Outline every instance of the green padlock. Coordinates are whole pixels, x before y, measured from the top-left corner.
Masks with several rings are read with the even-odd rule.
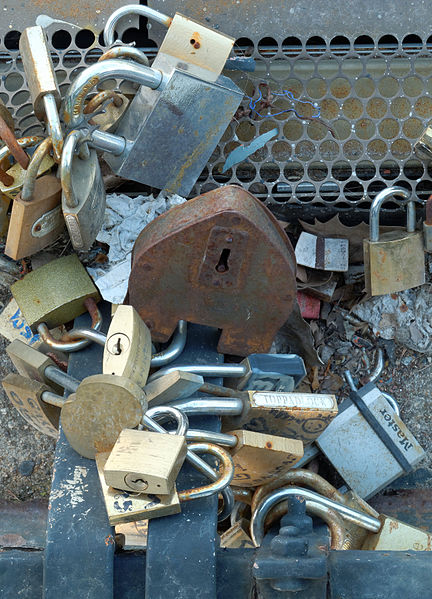
[[[49,330],[68,322],[87,311],[85,301],[90,298],[96,301],[100,299],[99,293],[95,285],[77,256],[73,254],[53,261],[31,272],[11,286],[12,293],[28,325],[34,333],[38,331],[38,326],[45,323]]]

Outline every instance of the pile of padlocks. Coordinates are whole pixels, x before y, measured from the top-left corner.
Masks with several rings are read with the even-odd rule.
[[[268,354],[275,335],[296,307],[295,257],[290,242],[269,210],[241,187],[227,186],[200,196],[168,211],[144,228],[135,243],[126,305],[113,306],[108,332],[103,334],[98,291],[76,255],[64,256],[22,277],[11,289],[27,324],[45,343],[45,354],[16,339],[6,349],[19,374],[9,374],[2,382],[9,399],[25,419],[42,432],[57,438],[59,422],[70,445],[83,457],[96,461],[109,522],[114,525],[179,513],[182,502],[220,493],[220,523],[231,515],[231,527],[221,523],[222,547],[260,546],[265,530],[284,513],[288,496],[304,497],[308,511],[328,522],[334,549],[430,550],[432,535],[375,512],[365,501],[417,464],[425,452],[398,416],[397,406],[371,383],[356,391],[339,406],[334,395],[295,392],[306,372],[303,360],[295,354]],[[14,199],[5,253],[15,259],[30,256],[55,241],[66,224],[75,250],[89,249],[104,221],[105,192],[96,150],[103,150],[105,160],[117,175],[187,196],[242,99],[244,93],[221,74],[234,40],[178,15],[171,19],[153,11],[153,16],[170,28],[151,68],[141,51],[117,45],[77,76],[64,98],[59,119],[60,97],[42,27],[31,27],[21,35],[20,50],[37,117],[47,123],[48,138],[15,139],[0,128],[7,147],[1,151],[2,166],[9,150],[19,163],[0,173],[2,191]],[[224,364],[168,365],[181,355],[187,338],[187,321],[222,330],[217,349],[232,360]],[[68,353],[81,350],[92,342],[103,346],[103,372],[77,381],[61,368]],[[304,466],[321,452],[348,485],[340,491]],[[131,80],[140,86],[132,101],[114,92],[100,91],[86,104],[87,95],[104,79]],[[176,489],[176,479],[186,459],[211,482],[196,489]],[[220,415],[222,432],[189,429],[188,415]],[[424,281],[424,270],[413,262],[424,260],[421,236],[410,237],[413,285]],[[92,327],[61,328],[88,310]],[[110,19],[105,32],[108,43],[112,42],[116,13]],[[376,198],[377,211],[385,197],[406,191],[394,188]],[[29,162],[22,148],[40,143]],[[218,469],[198,454],[208,454],[218,459]],[[224,377],[225,387],[205,380]],[[376,255],[372,243],[366,247],[371,260]],[[47,172],[59,163],[58,177]],[[177,427],[174,431],[165,423],[174,420]],[[153,344],[166,344],[157,352]]]

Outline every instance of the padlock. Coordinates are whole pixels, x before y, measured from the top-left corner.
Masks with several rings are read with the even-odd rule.
[[[15,163],[5,172],[13,179],[13,183],[6,185],[0,182],[0,191],[11,199],[14,199],[23,187],[26,175],[26,172],[20,164]],[[54,164],[54,159],[49,155],[45,155],[38,170],[37,176],[41,176],[49,172],[52,168]],[[20,146],[27,148],[35,145],[44,140],[42,137],[36,136],[19,138],[17,141]],[[7,147],[0,148],[0,162],[5,158],[9,156],[10,152]]]
[[[191,373],[175,370],[160,377],[145,385],[144,390],[148,403],[152,407],[162,405],[181,398],[188,397],[200,388],[204,384],[204,380],[202,376],[196,375]]]
[[[49,49],[47,45],[43,28],[39,26],[26,27],[20,36],[19,45],[20,53],[36,117],[41,121],[47,123],[48,132],[53,141],[53,151],[56,163],[60,163],[63,143],[63,135],[58,111],[61,101],[60,94]]]
[[[153,84],[139,89],[112,137],[112,142],[115,155],[105,151],[104,158],[117,175],[156,187],[168,193],[177,193],[186,197],[211,155],[242,100],[243,92],[228,78],[220,74],[235,40],[179,15],[173,19],[169,19],[171,26],[153,65],[153,70],[159,73]],[[113,59],[104,61],[105,69],[98,68],[99,64],[90,66],[74,80],[65,99],[65,120],[74,128],[81,119],[81,98],[87,91],[92,81],[99,82],[101,77],[110,78],[119,73],[119,67],[110,68],[107,63],[122,62]],[[96,130],[92,135],[94,146],[107,150],[106,134],[101,141]],[[153,10],[153,17],[164,20],[169,18]],[[115,140],[122,142],[123,149],[119,151],[115,149]],[[132,80],[142,83],[135,72]],[[130,78],[125,71],[121,71],[122,78]],[[170,169],[161,168],[167,161],[170,165]],[[145,69],[144,65],[134,65],[135,69]],[[154,144],[154,139],[158,139],[157,150]]]
[[[143,392],[137,384],[124,377],[109,375],[94,375],[88,377],[81,382],[76,392],[63,401],[61,415],[62,428],[71,446],[81,455],[94,460],[96,453],[101,452],[111,451],[121,431],[125,428],[135,428],[141,420],[143,411],[147,410],[147,403]]]
[[[92,298],[96,301],[100,299],[99,293],[87,272],[76,255],[72,254],[55,260],[25,275],[22,279],[15,282],[11,287],[12,293],[28,325],[33,332],[37,332],[39,326],[44,323],[49,330],[68,322],[86,311],[85,300]]]
[[[425,262],[422,233],[415,230],[415,209],[414,200],[410,200],[411,192],[401,187],[391,187],[380,191],[372,202],[370,212],[370,239],[363,242],[365,273],[365,287],[368,294],[373,296],[400,292],[424,284],[425,280]],[[407,232],[396,230],[379,235],[379,212],[384,201],[395,196],[401,196],[407,203]]]
[[[254,431],[238,430],[231,431],[226,434],[195,430],[187,430],[186,436],[187,440],[212,442],[221,445],[227,445],[233,459],[235,471],[233,480],[233,484],[239,487],[254,487],[278,478],[292,468],[303,457],[303,443],[298,440],[285,438],[279,436],[260,433]]]
[[[136,240],[132,254],[132,265],[128,289],[128,303],[135,307],[151,331],[153,341],[165,342],[169,339],[180,319],[223,329],[218,346],[218,352],[244,356],[255,352],[268,351],[276,333],[291,313],[295,300],[295,261],[293,251],[288,239],[268,209],[251,194],[237,186],[226,186],[200,196],[170,210],[147,225]],[[171,300],[175,289],[176,301]]]
[[[253,548],[254,546],[250,537],[248,530],[250,524],[246,519],[242,518],[233,525],[220,536],[220,548]]]
[[[428,199],[426,203],[425,214],[425,220],[423,223],[424,244],[426,252],[432,252],[432,194]]]
[[[36,179],[42,161],[52,147],[52,138],[46,138],[35,151],[25,175],[22,192],[15,197],[13,204],[5,250],[5,254],[15,260],[33,255],[55,241],[63,231],[65,225],[61,209],[61,183],[55,175],[48,174]]]
[[[87,103],[82,114],[91,114],[96,111],[97,112],[89,121],[89,124],[98,127],[99,130],[111,132],[114,131],[120,119],[126,110],[129,104],[128,98],[123,94],[118,93],[111,90],[105,90],[100,92]],[[96,110],[104,103],[104,107],[101,112]]]
[[[38,381],[32,380],[18,374],[8,374],[2,381],[3,388],[7,395],[11,403],[26,421],[40,432],[53,438],[57,438],[59,423],[60,409],[44,401],[42,398],[52,391],[50,387]]]
[[[216,399],[212,398],[191,398],[175,401],[168,404],[190,414],[213,414],[223,416],[222,423],[223,432],[240,428],[302,441],[308,443],[314,440],[327,428],[338,412],[336,396],[327,394],[289,393],[263,392],[250,391],[241,393],[241,398]]]
[[[158,433],[142,430],[124,429],[119,436],[104,467],[104,474],[107,485],[117,489],[140,493],[166,495],[171,494],[178,474],[186,457],[186,437],[177,435],[162,435]]]
[[[85,136],[84,131],[73,130],[67,137],[64,145],[61,162],[62,209],[73,247],[80,251],[88,250],[95,240],[104,220],[106,201],[105,189],[96,151],[91,149],[88,156],[84,159],[74,154],[78,144]]]
[[[349,243],[348,239],[340,238],[328,238],[303,231],[300,235],[295,248],[295,253],[297,264],[311,268],[326,271],[343,272],[348,270],[349,261],[348,260]]]
[[[231,482],[234,470],[230,456],[226,451],[215,445],[208,443],[195,443],[188,446],[192,452],[211,454],[219,459],[223,468],[223,473],[218,475],[216,481],[208,485],[193,489],[178,492],[175,487],[170,495],[139,494],[116,490],[105,484],[104,469],[108,457],[108,453],[97,453],[96,461],[109,521],[111,525],[120,523],[153,518],[179,513],[181,511],[180,504],[182,502],[209,496],[223,491]]]
[[[388,516],[380,514],[379,519],[381,523],[381,528],[379,532],[367,535],[362,547],[363,550],[392,551],[432,551],[432,534],[426,531],[410,525]]]
[[[14,339],[6,348],[6,352],[20,375],[24,376],[33,380],[41,382],[51,387],[56,393],[63,394],[64,389],[75,392],[80,382],[58,368],[50,357],[41,352],[18,339]]]
[[[340,414],[316,440],[316,444],[349,486],[363,499],[371,497],[404,473],[412,471],[422,458],[425,452],[400,418],[391,408],[387,400],[373,383],[369,383],[357,391],[351,391],[350,400],[345,400],[340,406]]]

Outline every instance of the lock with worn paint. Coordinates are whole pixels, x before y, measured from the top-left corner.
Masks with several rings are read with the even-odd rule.
[[[10,224],[4,253],[15,260],[30,256],[46,247],[55,241],[64,229],[65,225],[61,208],[61,185],[59,179],[54,174],[46,174],[41,177],[36,178],[44,157],[48,155],[52,146],[52,138],[46,138],[35,151],[25,174],[24,184],[21,193],[16,196],[13,202]]]
[[[387,399],[374,384],[369,383],[357,391],[351,391],[350,400],[345,400],[340,406],[340,414],[316,440],[316,444],[346,482],[360,497],[367,499],[374,495],[404,473],[412,471],[425,454],[418,442],[389,404]]]
[[[105,190],[101,171],[95,150],[90,150],[87,156],[82,158],[75,152],[79,143],[83,141],[85,135],[84,131],[73,130],[67,137],[64,145],[61,162],[62,208],[64,216],[73,247],[79,251],[84,251],[89,249],[95,240],[104,220],[106,201]]]
[[[181,509],[181,502],[188,501],[216,494],[224,490],[231,482],[234,471],[232,461],[228,453],[223,449],[210,443],[191,443],[188,448],[195,453],[208,453],[219,459],[224,469],[215,482],[198,488],[181,491],[177,491],[175,486],[169,495],[148,494],[125,491],[120,491],[108,486],[105,481],[104,470],[109,454],[101,452],[96,455],[96,460],[101,486],[110,525],[126,522],[130,522],[179,513]]]
[[[244,356],[252,353],[268,351],[276,333],[286,320],[294,307],[296,290],[294,253],[287,237],[269,210],[250,193],[236,186],[226,186],[202,195],[170,210],[147,225],[136,240],[132,254],[132,266],[129,281],[127,303],[132,304],[150,329],[154,341],[167,342],[180,319],[223,329],[217,348],[219,352]],[[176,297],[174,302],[172,295],[174,289]]]
[[[362,547],[363,550],[392,551],[432,551],[432,534],[426,531],[410,525],[388,516],[382,514],[377,517],[381,523],[381,527],[378,533],[368,533]]]
[[[120,119],[126,110],[129,104],[128,98],[123,94],[109,90],[105,90],[100,92],[87,103],[82,114],[87,114],[91,115],[95,112],[96,114],[89,119],[89,125],[97,126],[100,131],[105,131],[110,132],[114,131]],[[102,106],[104,107],[100,110],[97,109]]]
[[[105,465],[104,470],[105,481],[108,486],[133,492],[151,494],[168,495],[172,493],[175,481],[186,456],[186,437],[177,435],[163,435],[159,433],[141,430],[124,429],[120,434]]]
[[[41,332],[38,328],[44,323],[49,330],[72,320],[86,311],[85,300],[92,299],[98,301],[100,297],[98,291],[90,277],[76,255],[72,254],[55,260],[25,275],[22,279],[15,282],[11,287],[12,293],[28,325],[33,332]]]
[[[56,163],[60,162],[63,143],[63,135],[58,111],[61,101],[60,93],[55,74],[50,51],[47,44],[43,28],[39,26],[25,28],[20,37],[19,47],[25,73],[36,117],[42,122],[46,122],[48,131],[53,141],[53,152]]]
[[[303,231],[300,235],[295,248],[295,252],[297,264],[311,268],[327,271],[344,272],[348,270],[349,262],[349,255],[348,253],[349,243],[348,239],[338,238],[328,238]]]
[[[370,214],[370,238],[363,241],[365,273],[365,287],[368,294],[373,296],[400,292],[424,284],[425,280],[425,261],[422,232],[415,231],[415,204],[411,197],[411,192],[401,187],[390,187],[377,194],[371,205]],[[379,235],[379,212],[384,201],[395,196],[401,196],[407,202],[407,230],[403,232],[396,230]]]
[[[118,77],[142,84],[116,128],[115,135],[97,131],[92,132],[92,145],[104,151],[104,159],[117,175],[162,189],[168,193],[177,193],[184,196],[188,195],[234,115],[243,97],[243,93],[229,78],[220,75],[233,45],[234,39],[177,14],[173,19],[164,19],[170,27],[151,68],[138,64],[126,65],[124,60],[107,60],[87,68],[73,82],[65,98],[64,107],[64,119],[70,128],[77,127],[82,120],[82,101],[92,86],[107,78]],[[168,162],[171,168],[164,168]]]

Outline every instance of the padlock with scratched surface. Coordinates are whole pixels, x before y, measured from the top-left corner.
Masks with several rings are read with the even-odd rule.
[[[88,250],[93,243],[102,225],[105,213],[106,199],[104,184],[98,159],[95,150],[90,150],[87,157],[82,158],[75,152],[78,145],[85,137],[84,131],[73,130],[66,138],[64,145],[61,162],[62,208],[64,216],[73,247],[79,251]]]
[[[25,73],[36,117],[42,122],[46,122],[48,131],[53,141],[53,151],[56,163],[60,162],[63,143],[63,135],[58,110],[61,100],[60,93],[56,79],[50,52],[46,41],[43,28],[39,26],[25,28],[20,37],[19,47]]]
[[[228,78],[221,73],[235,40],[177,14],[173,19],[165,19],[171,23],[167,36],[151,68],[140,65],[133,65],[130,75],[124,61],[113,59],[88,67],[73,82],[65,98],[64,107],[64,118],[70,127],[76,127],[82,119],[82,101],[90,86],[100,82],[103,78],[122,77],[142,84],[116,128],[115,135],[92,130],[92,145],[106,151],[103,157],[117,175],[162,189],[168,193],[177,193],[184,196],[188,195],[237,109],[243,97],[243,92]],[[110,153],[107,140],[112,144]],[[170,169],[163,168],[169,162]]]
[[[191,398],[175,401],[168,404],[190,414],[213,414],[223,416],[222,423],[223,432],[240,428],[302,441],[308,443],[316,439],[329,425],[339,412],[335,396],[326,394],[260,392],[252,391],[246,392],[239,391],[237,398]]]
[[[159,433],[143,430],[124,429],[119,436],[104,467],[105,482],[111,487],[139,493],[166,495],[172,492],[175,481],[186,456],[186,437],[178,435],[163,435]]]
[[[294,306],[296,289],[294,253],[287,237],[270,212],[253,195],[237,186],[226,186],[200,196],[170,210],[147,225],[136,240],[132,254],[132,267],[129,281],[127,302],[135,307],[151,331],[153,340],[163,342],[168,340],[181,319],[222,329],[217,351],[243,356],[256,352],[268,351],[277,331],[287,319]]]
[[[42,161],[49,153],[52,146],[52,138],[46,138],[35,151],[26,172],[22,191],[14,199],[10,221],[10,225],[4,253],[15,260],[30,256],[46,247],[55,241],[64,229],[65,225],[61,209],[61,184],[58,178],[52,174],[46,174],[36,179]]]
[[[366,292],[372,296],[400,292],[424,284],[425,280],[425,261],[422,232],[415,230],[415,205],[410,192],[401,187],[391,187],[379,192],[371,204],[370,213],[370,238],[363,241],[365,273],[365,284]],[[407,202],[407,231],[402,232],[398,230],[388,232],[379,236],[379,212],[384,201],[394,196],[400,196]]]
[[[233,459],[235,471],[233,480],[233,484],[239,487],[254,487],[278,478],[292,468],[303,457],[303,443],[298,440],[246,430],[234,430],[225,434],[189,429],[186,434],[186,440],[191,441],[206,441],[215,443],[223,446],[227,446]]]
[[[374,384],[369,383],[357,391],[351,391],[350,400],[345,400],[340,406],[340,414],[318,438],[316,444],[349,486],[361,497],[366,499],[374,495],[404,473],[412,471],[424,455],[424,451],[410,431],[390,406],[387,399]]]
[[[84,267],[76,255],[72,254],[55,260],[29,273],[11,286],[12,293],[29,327],[36,333],[43,323],[48,329],[52,329],[60,325],[69,322],[86,311],[85,300],[91,299],[98,301],[100,297],[98,291]]]
[[[104,499],[110,524],[115,524],[159,517],[179,513],[181,509],[180,504],[182,502],[209,496],[223,491],[231,482],[234,471],[232,461],[228,453],[223,449],[210,443],[194,443],[189,445],[190,450],[195,453],[209,453],[219,459],[223,468],[222,474],[216,475],[216,480],[210,484],[198,488],[181,491],[177,491],[175,485],[171,493],[166,495],[146,494],[139,494],[116,490],[108,486],[105,481],[104,470],[108,457],[108,453],[99,453],[95,456]]]

